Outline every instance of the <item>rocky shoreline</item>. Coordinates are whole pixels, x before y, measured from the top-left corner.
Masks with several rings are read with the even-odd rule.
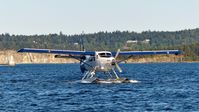
[[[4,64],[2,65],[8,64],[11,62],[9,61],[14,61],[14,63],[19,64],[24,64],[39,63],[75,63],[79,61],[72,59],[67,59],[55,58],[53,54],[44,54],[28,53],[17,53],[17,51],[11,50],[7,50],[5,51],[0,51],[0,64]],[[9,60],[11,59],[12,56],[13,58],[13,60]]]

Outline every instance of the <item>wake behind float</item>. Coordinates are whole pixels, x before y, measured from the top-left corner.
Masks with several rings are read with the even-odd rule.
[[[134,80],[130,80],[126,78],[112,79],[102,79],[94,77],[92,78],[81,80],[81,83],[100,83],[105,84],[114,83],[118,84],[116,83],[137,83],[140,81]]]

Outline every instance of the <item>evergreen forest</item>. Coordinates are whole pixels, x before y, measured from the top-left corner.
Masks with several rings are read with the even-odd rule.
[[[82,43],[87,51],[100,50],[104,50],[115,51],[119,48],[124,51],[131,50],[159,50],[178,49],[183,51],[183,54],[188,61],[198,61],[199,59],[199,28],[195,29],[191,29],[178,31],[145,31],[140,33],[127,31],[102,32],[99,32],[90,34],[68,35],[64,34],[61,32],[58,34],[36,35],[12,35],[8,33],[6,33],[0,34],[0,49],[3,50],[17,50],[21,48],[31,48],[54,49],[77,50],[82,50]]]

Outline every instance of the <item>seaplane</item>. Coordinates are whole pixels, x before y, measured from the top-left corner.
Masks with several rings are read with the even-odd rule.
[[[103,51],[95,51],[67,50],[46,49],[45,49],[25,48],[21,48],[23,49],[18,50],[18,52],[23,53],[47,53],[54,54],[55,56],[55,58],[71,58],[79,60],[80,64],[80,69],[83,75],[82,79],[81,80],[82,83],[105,83],[103,82],[110,83],[123,83],[138,82],[135,80],[131,80],[127,78],[123,77],[119,77],[121,76],[117,73],[121,73],[122,71],[123,70],[119,67],[119,63],[132,57],[138,55],[151,55],[168,54],[172,54],[177,55],[183,53],[179,50],[168,50],[148,51],[120,51],[120,49],[119,48],[117,52]],[[97,73],[101,73],[101,75],[105,73],[106,77],[101,78],[95,74]],[[126,58],[122,60],[117,60],[118,56],[123,56]]]

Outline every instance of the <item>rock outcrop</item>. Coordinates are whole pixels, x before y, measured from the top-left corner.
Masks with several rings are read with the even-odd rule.
[[[15,51],[9,50],[5,50],[7,51],[0,51],[0,64],[9,64],[10,60],[9,56],[10,57],[14,57],[13,58],[14,63],[19,64],[37,63],[74,63],[78,62],[78,61],[74,59],[69,59],[57,58],[53,57],[56,55],[50,54],[44,54],[28,53],[18,53]]]

